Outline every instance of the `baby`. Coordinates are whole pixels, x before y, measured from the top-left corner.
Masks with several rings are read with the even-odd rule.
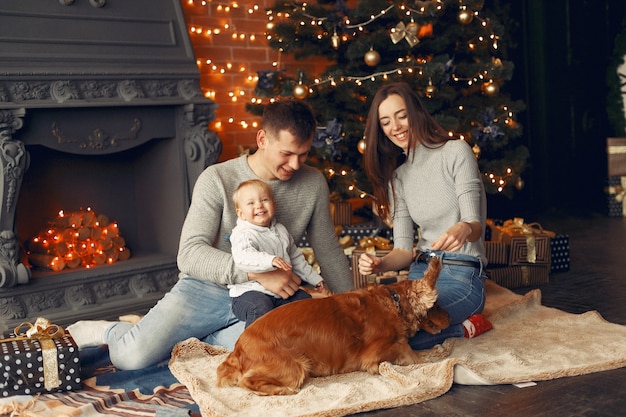
[[[246,272],[261,273],[277,269],[293,272],[304,281],[315,288],[312,292],[315,296],[326,296],[331,294],[324,288],[323,278],[312,269],[296,245],[293,238],[284,226],[275,220],[275,198],[269,185],[260,180],[249,180],[241,183],[233,194],[233,200],[238,218],[236,227],[232,230],[230,238],[232,255],[236,267]],[[234,314],[239,320],[246,321],[246,328],[255,320],[275,307],[294,301],[311,298],[311,294],[301,288],[286,300],[266,289],[257,281],[252,280],[247,282],[228,286]]]

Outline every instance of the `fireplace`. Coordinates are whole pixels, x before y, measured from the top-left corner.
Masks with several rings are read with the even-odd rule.
[[[24,0],[0,4],[0,47],[3,51],[0,63],[0,200],[0,332],[41,316],[63,326],[78,319],[113,319],[122,314],[146,312],[177,280],[176,256],[179,235],[196,178],[205,167],[216,162],[222,150],[219,138],[206,127],[214,117],[215,104],[202,96],[196,66],[179,0],[136,0],[132,2],[108,2],[104,0]],[[109,265],[53,271],[26,267],[24,243],[44,228],[61,211],[75,211],[89,207],[117,222],[132,257]]]

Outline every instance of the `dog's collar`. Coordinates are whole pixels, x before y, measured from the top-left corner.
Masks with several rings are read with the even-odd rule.
[[[400,303],[400,296],[393,290],[388,288],[388,290],[392,299],[393,299],[395,305],[400,315],[402,313],[402,309]]]

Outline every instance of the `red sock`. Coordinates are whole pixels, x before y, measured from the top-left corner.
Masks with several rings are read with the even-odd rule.
[[[462,323],[464,327],[464,336],[467,338],[472,338],[484,333],[492,329],[493,327],[492,323],[488,320],[481,314],[476,314],[471,316]]]

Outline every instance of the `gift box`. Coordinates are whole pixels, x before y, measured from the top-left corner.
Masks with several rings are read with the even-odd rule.
[[[486,241],[484,243],[486,257],[490,266],[495,265],[502,265],[500,266],[508,265],[508,255],[509,253],[507,245],[504,242]]]
[[[569,245],[569,235],[557,235],[550,240],[551,250],[551,272],[565,272],[569,271],[570,264]]]
[[[526,224],[523,219],[519,218],[505,221],[501,227],[491,223],[492,233],[492,241],[505,243],[509,252],[508,266],[522,265],[549,265],[551,260],[551,252],[550,239],[556,235],[552,232],[544,230],[536,223]]]
[[[353,237],[354,241],[358,241],[362,238],[367,237],[375,237],[379,235],[380,229],[375,223],[360,223],[362,224],[348,225],[344,225],[341,234],[342,237],[345,236]]]
[[[549,284],[550,264],[542,265],[525,265],[507,266],[492,268],[488,268],[486,272],[489,278],[497,284],[504,287],[511,289],[530,286]]]
[[[491,241],[492,239],[492,227],[499,226],[503,225],[503,221],[499,219],[487,219],[486,225],[485,228],[485,235],[484,240],[487,241]]]
[[[626,176],[626,138],[607,138],[608,173],[609,176]]]
[[[39,318],[34,324],[24,323],[16,328],[12,334],[2,334],[0,344],[1,353],[0,358],[0,367],[3,373],[0,379],[0,395],[4,397],[16,395],[30,395],[38,393],[60,392],[81,389],[79,350],[70,334],[65,332],[60,326],[52,325],[45,319]],[[20,331],[27,328],[24,334]]]
[[[351,203],[343,201],[338,202],[330,202],[330,211],[332,220],[334,225],[348,225],[352,223],[352,207]]]
[[[307,238],[307,236],[308,235],[304,234],[301,239],[297,242],[297,246],[301,248],[311,247],[310,246],[310,244]]]
[[[389,253],[391,249],[382,250],[374,248],[376,247],[361,248],[363,247],[358,247],[353,250],[351,257],[351,266],[353,279],[353,283],[355,288],[362,288],[371,285],[376,284],[377,275],[363,275],[359,273],[358,264],[358,260],[362,253],[369,253],[373,255],[378,257],[382,257]]]
[[[605,188],[605,192],[607,196],[608,216],[613,217],[626,217],[626,205],[623,204],[623,200],[626,195],[626,176],[622,177],[616,176],[612,176],[608,178],[607,185]]]

